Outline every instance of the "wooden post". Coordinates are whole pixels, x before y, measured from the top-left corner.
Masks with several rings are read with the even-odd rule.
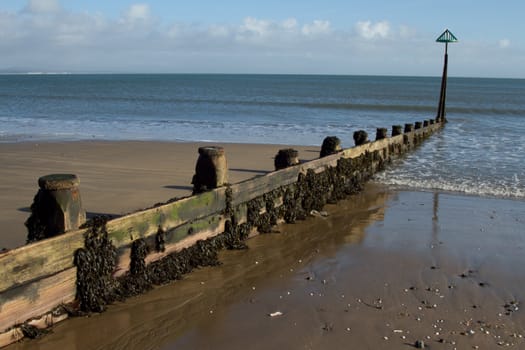
[[[415,123],[414,128],[415,130],[420,129],[421,129],[422,125],[422,122],[418,122],[420,121],[416,122]]]
[[[28,230],[27,243],[32,242],[57,235],[65,232],[77,229],[86,221],[86,213],[82,206],[79,188],[79,180],[77,176],[73,174],[51,174],[39,178],[38,183],[40,188],[35,197],[31,209],[32,213],[25,224]]]
[[[216,146],[198,147],[199,157],[196,164],[195,173],[192,180],[194,194],[204,192],[208,190],[224,186],[227,182],[227,173],[228,171],[226,158],[224,148]]]
[[[387,128],[377,128],[376,133],[376,140],[379,140],[387,138]]]
[[[342,150],[341,146],[341,142],[339,138],[335,136],[327,136],[323,141],[320,153],[320,157],[324,157],[329,155],[334,154]]]
[[[414,124],[410,123],[406,123],[408,124],[405,124],[404,129],[404,133],[408,133],[413,131],[414,129]]]
[[[298,151],[294,149],[289,148],[287,149],[280,149],[275,157],[274,162],[275,170],[278,170],[286,168],[295,165],[299,164]]]
[[[399,135],[403,134],[402,133],[402,126],[400,125],[393,125],[392,128],[392,137]]]
[[[364,144],[368,142],[368,136],[367,132],[363,130],[359,130],[359,131],[354,132],[353,136],[354,140],[355,146],[359,146]]]

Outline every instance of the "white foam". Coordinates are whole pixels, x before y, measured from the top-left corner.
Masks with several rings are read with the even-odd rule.
[[[398,188],[416,190],[436,190],[466,194],[470,195],[506,198],[525,199],[525,187],[517,177],[515,178],[490,182],[486,181],[476,182],[465,178],[445,179],[441,178],[431,179],[427,177],[418,178],[413,176],[408,177],[398,176],[393,176],[390,174],[380,173],[374,179],[380,183]]]

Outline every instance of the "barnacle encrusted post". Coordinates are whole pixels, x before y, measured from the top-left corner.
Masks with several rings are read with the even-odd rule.
[[[394,137],[403,134],[403,129],[401,125],[393,125],[392,128],[391,136]]]
[[[27,243],[36,241],[58,235],[67,231],[78,229],[86,220],[86,213],[82,206],[79,188],[79,180],[77,176],[73,174],[52,174],[43,176],[38,179],[39,189],[31,206],[31,215],[25,223],[28,230]]]
[[[286,148],[288,149],[280,149],[274,159],[274,162],[275,170],[278,170],[286,168],[295,165],[299,164],[298,151],[294,149],[290,148]]]
[[[329,155],[334,154],[342,150],[341,143],[340,139],[338,137],[334,136],[327,136],[323,141],[320,153],[321,158]]]
[[[215,146],[198,147],[199,157],[196,164],[195,173],[192,180],[194,194],[200,193],[205,191],[223,186],[228,182],[227,175],[228,171],[227,162],[224,149],[223,147]]]
[[[355,145],[355,146],[359,146],[364,144],[368,142],[368,135],[366,131],[362,130],[359,130],[354,132],[353,137]]]
[[[385,128],[377,128],[376,133],[376,140],[381,140],[387,138],[387,129]]]

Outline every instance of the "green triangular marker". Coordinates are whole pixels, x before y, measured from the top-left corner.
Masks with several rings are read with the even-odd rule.
[[[436,42],[441,42],[448,43],[457,42],[458,40],[454,35],[454,34],[447,29],[436,39]]]

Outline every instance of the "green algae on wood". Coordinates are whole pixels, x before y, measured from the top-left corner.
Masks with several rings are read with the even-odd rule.
[[[159,226],[164,229],[178,226],[188,221],[192,220],[212,214],[225,208],[225,189],[221,188],[196,195],[130,215],[112,220],[107,223],[107,228],[109,236],[117,247],[131,243],[135,239],[148,237],[157,233]]]

